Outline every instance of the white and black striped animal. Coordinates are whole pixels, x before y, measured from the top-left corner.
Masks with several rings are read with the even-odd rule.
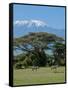
[[[32,71],[37,71],[38,68],[39,70],[39,66],[32,66]]]
[[[55,70],[53,71],[57,72],[58,65],[52,65],[51,68],[51,70]]]

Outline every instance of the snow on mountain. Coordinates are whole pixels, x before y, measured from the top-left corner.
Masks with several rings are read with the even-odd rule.
[[[31,27],[33,24],[37,27],[43,26],[42,27],[46,25],[46,23],[40,20],[18,20],[14,22],[14,25],[22,26],[27,25],[27,27]]]
[[[66,38],[65,37],[65,30],[63,29],[55,29],[51,27],[49,27],[45,21],[39,20],[18,20],[14,22],[14,28],[13,33],[14,31],[14,37],[19,37],[29,33],[30,32],[46,32],[50,33],[55,34],[58,36]]]

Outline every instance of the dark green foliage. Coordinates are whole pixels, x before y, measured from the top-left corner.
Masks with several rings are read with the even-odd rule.
[[[65,65],[65,44],[64,43],[56,42],[53,46],[53,51],[55,59],[55,62],[60,65]]]
[[[65,65],[65,44],[63,43],[64,41],[64,39],[53,34],[48,33],[44,32],[40,32],[36,33],[29,33],[29,34],[19,38],[14,39],[14,50],[21,50],[22,52],[26,52],[21,54],[22,55],[17,55],[15,59],[14,63],[18,63],[19,61],[19,65],[16,65],[21,68],[21,66],[26,66],[24,67],[33,66],[48,66],[46,65],[51,66],[53,64]],[[49,49],[51,49],[53,53],[53,55],[48,56],[45,51]],[[49,46],[52,45],[52,47]],[[53,61],[54,59],[54,63]]]
[[[15,65],[16,70],[17,69],[22,69],[22,64],[18,63]]]

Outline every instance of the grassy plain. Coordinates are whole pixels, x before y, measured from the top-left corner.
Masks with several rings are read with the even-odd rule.
[[[51,68],[49,67],[41,67],[36,71],[32,71],[32,69],[17,69],[19,70],[14,69],[13,76],[13,82],[14,86],[21,85],[25,85],[38,84],[45,84],[58,83],[64,83],[65,81],[65,67],[58,67],[56,73],[55,70],[51,70]]]

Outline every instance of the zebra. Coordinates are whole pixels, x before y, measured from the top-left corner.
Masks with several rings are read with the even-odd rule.
[[[22,66],[22,69],[26,69],[26,67],[24,66]]]
[[[57,72],[58,65],[52,65],[51,68],[51,70],[54,70],[54,72]]]
[[[39,70],[39,66],[32,66],[32,71],[37,71],[38,68]]]

